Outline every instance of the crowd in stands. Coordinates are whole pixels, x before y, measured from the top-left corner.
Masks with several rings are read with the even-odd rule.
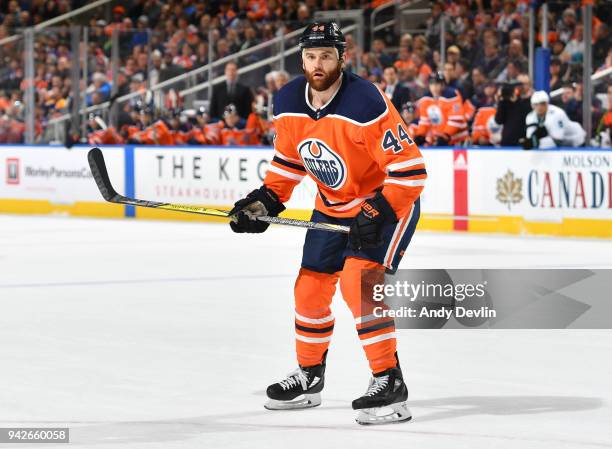
[[[84,103],[90,107],[132,92],[139,95],[117,106],[117,127],[111,127],[95,113],[87,121],[87,136],[71,135],[71,139],[113,143],[270,144],[273,133],[269,119],[273,94],[291,78],[288,72],[271,71],[261,85],[244,85],[236,75],[237,63],[224,65],[229,82],[216,86],[209,109],[183,107],[181,98],[166,95],[161,103],[147,90],[150,86],[208,64],[210,50],[217,60],[302,27],[312,20],[312,12],[362,8],[365,14],[382,1],[348,0],[226,0],[205,2],[196,0],[125,0],[106,13],[91,16],[88,23],[87,77],[78,88],[85,93]],[[380,34],[365,48],[360,48],[351,35],[347,35],[346,68],[376,83],[402,113],[416,141],[423,145],[440,145],[460,143],[518,145],[525,134],[525,117],[531,110],[529,99],[533,91],[527,72],[528,0],[462,0],[453,2],[435,2],[421,32],[390,38],[390,33]],[[582,122],[582,62],[585,54],[581,1],[549,2],[548,40],[552,55],[550,68],[551,90],[563,89],[562,95],[550,101],[565,111],[570,120]],[[68,112],[72,101],[71,61],[79,56],[71,54],[69,29],[51,29],[37,34],[35,46],[36,135],[40,142],[54,140],[47,122]],[[23,97],[25,88],[22,41],[0,46],[0,143],[23,141]],[[83,5],[86,1],[54,0],[13,0],[0,4],[0,40],[28,27]],[[595,4],[593,23],[593,67],[597,71],[612,67],[611,16],[604,4]],[[592,97],[593,128],[599,141],[609,140],[612,104]],[[113,30],[119,33],[120,68],[114,87],[111,63]],[[448,17],[445,34],[446,58],[443,64],[440,51],[441,15]],[[538,8],[537,45],[541,45],[543,37],[540,28],[542,8]],[[608,83],[595,85],[596,93],[609,93]],[[240,59],[238,65],[253,62]],[[519,112],[523,119],[515,120]]]

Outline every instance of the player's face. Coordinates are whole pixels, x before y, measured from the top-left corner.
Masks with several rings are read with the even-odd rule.
[[[534,104],[534,109],[538,115],[542,116],[545,115],[547,110],[548,104],[544,102],[543,102],[535,105]]]
[[[338,57],[335,48],[315,48],[313,49],[306,49],[303,54],[303,69],[309,84],[314,90],[321,91],[325,91],[337,80],[341,73],[342,68],[342,64]]]
[[[432,94],[437,97],[438,96],[440,96],[443,90],[443,84],[439,82],[433,82],[429,84],[429,87]]]

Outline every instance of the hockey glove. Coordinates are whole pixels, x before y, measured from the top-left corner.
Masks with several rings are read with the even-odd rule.
[[[349,241],[351,246],[354,250],[358,250],[370,248],[375,248],[383,244],[383,240],[382,231],[385,224],[398,221],[394,211],[382,193],[378,192],[375,197],[365,201],[362,206],[360,213],[356,216],[351,225],[349,235]]]
[[[231,229],[237,233],[262,233],[268,228],[269,223],[257,220],[256,216],[276,216],[285,210],[285,206],[280,202],[278,196],[264,185],[258,189],[251,192],[244,198],[236,202],[233,209],[228,213],[232,218],[230,225]]]
[[[446,135],[440,135],[442,136],[438,136],[435,143],[435,146],[448,146],[449,142],[449,137]]]
[[[422,146],[426,143],[426,139],[425,136],[420,135],[416,135],[413,140],[417,146]]]
[[[534,134],[538,139],[541,139],[548,136],[548,132],[545,126],[538,126],[535,131]]]
[[[521,138],[519,141],[519,142],[522,146],[524,150],[529,150],[533,149],[533,139],[531,138]]]

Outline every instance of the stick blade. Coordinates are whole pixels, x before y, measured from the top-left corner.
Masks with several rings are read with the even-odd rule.
[[[95,147],[88,152],[88,161],[94,179],[101,194],[106,201],[112,202],[115,197],[118,196],[117,192],[113,188],[109,178],[106,166],[102,152],[99,148]]]

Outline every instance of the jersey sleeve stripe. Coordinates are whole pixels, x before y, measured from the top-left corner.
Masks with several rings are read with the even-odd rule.
[[[277,157],[289,162],[297,163],[298,164],[302,164],[301,160],[299,159],[291,158],[283,154],[277,150],[275,150],[274,157]]]
[[[425,175],[427,174],[426,169],[422,168],[424,169],[418,169],[401,172],[394,171],[388,172],[388,176],[395,177],[409,177],[421,175]]]
[[[341,212],[349,210],[355,207],[360,204],[367,199],[371,198],[375,195],[373,194],[363,197],[357,198],[344,205],[334,208],[336,212]]]
[[[275,156],[272,162],[285,166],[292,169],[305,172],[306,171],[304,167],[302,165],[293,163],[282,159],[278,157]]]
[[[302,175],[297,175],[282,169],[273,165],[268,166],[268,171],[271,172],[275,173],[282,176],[293,180],[300,181],[306,176]]]
[[[421,158],[414,158],[406,161],[394,163],[387,165],[386,170],[387,168],[387,172],[395,171],[414,166],[422,164],[424,164],[424,160],[421,156]]]
[[[424,186],[425,184],[425,179],[409,180],[408,180],[407,180],[385,179],[384,183],[387,184],[396,184],[409,187],[413,187]]]

